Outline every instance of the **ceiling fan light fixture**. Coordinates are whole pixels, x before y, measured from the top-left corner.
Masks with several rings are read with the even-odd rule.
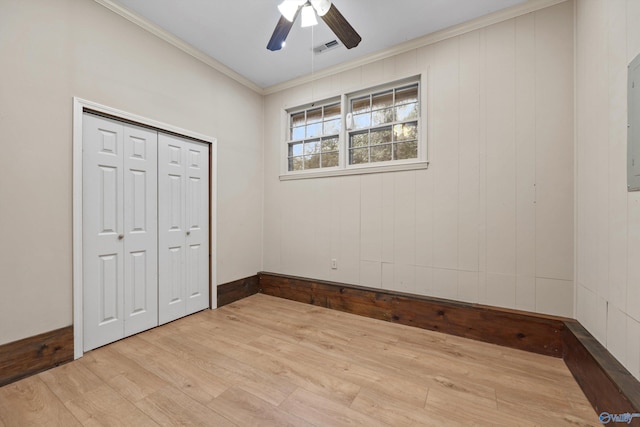
[[[311,5],[307,4],[302,8],[301,15],[301,27],[308,27],[313,26],[318,24],[318,23],[314,9]]]
[[[278,9],[284,18],[285,17],[289,22],[293,22],[299,7],[299,2],[295,0],[285,0],[280,4],[278,5]]]
[[[302,15],[301,19],[301,23],[303,27],[313,26],[317,24],[317,16],[320,16],[324,22],[346,48],[351,49],[358,46],[362,39],[361,37],[330,0],[284,0],[278,7],[282,15],[280,17],[272,35],[267,45],[267,49],[271,51],[277,51],[282,49],[283,43],[286,39],[292,27],[294,21],[298,15]]]
[[[324,16],[329,10],[331,6],[331,2],[328,0],[310,0],[313,7],[318,15],[319,16]]]

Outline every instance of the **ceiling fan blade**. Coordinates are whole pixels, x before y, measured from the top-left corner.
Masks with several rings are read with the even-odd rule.
[[[327,13],[320,17],[324,20],[324,21],[346,47],[349,49],[356,47],[361,41],[361,37],[339,11],[333,3]]]
[[[268,43],[267,48],[272,51],[276,51],[281,49],[294,23],[289,21],[283,16],[281,16]]]

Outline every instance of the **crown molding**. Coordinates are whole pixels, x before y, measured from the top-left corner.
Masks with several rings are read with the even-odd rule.
[[[263,88],[230,68],[160,27],[148,21],[129,9],[119,4],[114,0],[94,0],[94,1],[174,46],[214,69],[261,95],[267,95],[275,93],[329,76],[397,55],[415,49],[429,45],[513,18],[562,3],[570,0],[529,0],[521,4],[505,9],[414,39],[384,50],[377,52],[304,76],[275,85]]]
[[[275,93],[317,80],[326,77],[362,66],[422,47],[464,34],[482,28],[562,3],[570,0],[529,0],[523,3],[477,18],[400,44],[387,49],[364,56],[317,72],[262,89],[263,95],[267,95]]]
[[[264,96],[264,89],[238,73],[205,53],[195,48],[181,39],[158,26],[143,18],[129,9],[111,0],[93,0],[97,3],[103,6],[170,44],[230,78],[252,90]]]

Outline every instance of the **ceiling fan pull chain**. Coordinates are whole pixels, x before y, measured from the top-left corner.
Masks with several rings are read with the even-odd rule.
[[[311,27],[311,81],[311,102],[315,102],[314,93],[315,82],[314,75],[314,62],[315,58],[314,45],[314,27]]]

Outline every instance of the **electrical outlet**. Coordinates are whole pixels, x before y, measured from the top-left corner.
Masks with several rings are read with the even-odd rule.
[[[335,270],[336,268],[337,270],[337,260],[335,259],[331,259],[331,268]]]

